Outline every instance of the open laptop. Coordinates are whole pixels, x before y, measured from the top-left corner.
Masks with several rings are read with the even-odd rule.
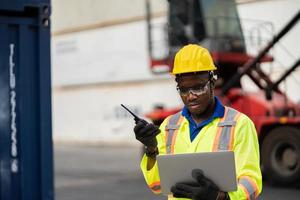
[[[225,192],[237,190],[237,184],[235,167],[234,152],[230,151],[221,151],[219,152],[191,153],[184,154],[160,155],[157,156],[158,167],[160,176],[160,181],[163,194],[167,195],[171,194],[170,188],[178,182],[187,181],[196,181],[191,175],[192,170],[197,168],[203,170],[205,176],[213,181],[220,189],[220,190]]]

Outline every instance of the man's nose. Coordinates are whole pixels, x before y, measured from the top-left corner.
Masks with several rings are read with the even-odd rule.
[[[189,91],[188,96],[187,96],[189,100],[193,100],[197,98],[197,95],[195,94],[190,90]]]

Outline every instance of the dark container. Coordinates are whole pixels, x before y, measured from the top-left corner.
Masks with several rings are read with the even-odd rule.
[[[53,181],[53,153],[52,138],[51,115],[51,92],[50,47],[50,0],[0,0],[0,200],[54,200]]]

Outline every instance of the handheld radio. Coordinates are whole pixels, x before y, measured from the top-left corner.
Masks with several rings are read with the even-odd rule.
[[[146,125],[149,123],[145,120],[139,117],[131,111],[125,106],[122,104],[120,105],[125,109],[134,117],[135,123],[136,124],[140,122],[144,123]]]

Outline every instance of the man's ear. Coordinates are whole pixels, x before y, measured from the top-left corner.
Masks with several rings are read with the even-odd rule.
[[[210,80],[216,82],[218,78],[217,74],[215,73],[213,72],[215,71],[210,71],[209,74]]]
[[[216,82],[218,78],[217,74],[213,74],[212,78],[214,82]]]

